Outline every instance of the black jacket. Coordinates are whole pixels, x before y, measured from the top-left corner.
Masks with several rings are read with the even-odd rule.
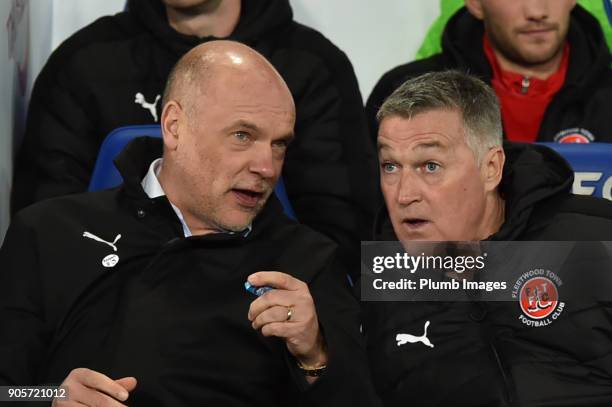
[[[100,144],[108,133],[119,126],[154,123],[153,114],[135,102],[135,95],[140,92],[148,103],[153,103],[157,95],[162,95],[168,73],[181,56],[196,45],[213,39],[182,35],[169,27],[161,0],[129,0],[129,11],[101,18],[70,37],[52,54],[36,81],[30,103],[25,140],[16,164],[13,198],[13,211],[40,199],[86,191]],[[296,138],[288,150],[283,175],[290,200],[299,220],[334,239],[344,249],[358,251],[359,231],[370,230],[374,211],[368,199],[375,187],[375,158],[368,139],[362,101],[353,69],[346,55],[321,34],[292,20],[292,11],[288,0],[243,1],[239,23],[229,39],[245,43],[263,54],[278,70],[290,88],[297,107]],[[161,116],[161,101],[157,101],[157,115]]]
[[[568,69],[564,85],[553,98],[546,110],[538,134],[537,141],[558,141],[565,134],[579,133],[587,137],[594,136],[592,141],[607,142],[612,141],[612,122],[609,117],[612,94],[612,71],[610,64],[612,60],[598,21],[580,6],[576,6],[571,14],[570,25],[567,38],[571,46]],[[378,124],[375,117],[378,109],[389,95],[406,80],[428,72],[449,69],[458,69],[479,77],[487,83],[491,82],[492,70],[484,53],[482,43],[484,32],[483,24],[469,13],[466,8],[462,8],[448,21],[442,37],[442,52],[431,57],[399,66],[386,73],[378,82],[367,101],[366,112],[371,135],[375,140],[378,129]]]
[[[113,377],[136,376],[140,384],[130,398],[130,405],[163,406],[217,405],[232,406],[343,405],[344,401],[369,406],[372,393],[359,330],[359,309],[348,288],[343,267],[335,259],[336,245],[321,235],[284,217],[274,197],[265,207],[248,235],[221,233],[184,239],[180,221],[164,196],[150,200],[139,184],[152,160],[161,155],[161,141],[145,138],[130,144],[118,162],[126,183],[117,189],[50,199],[28,207],[14,218],[0,253],[0,321],[3,327],[0,337],[0,384],[60,383],[74,367],[88,367]],[[281,339],[266,338],[252,328],[246,313],[255,297],[243,288],[248,274],[263,270],[279,270],[290,274],[309,284],[329,353],[328,371],[309,389]],[[85,231],[116,245],[116,251],[108,244],[84,236]]]
[[[585,241],[574,245],[564,265],[564,287],[560,299],[565,301],[565,308],[557,320],[545,327],[527,327],[517,318],[522,314],[517,301],[495,302],[470,301],[458,302],[367,302],[363,304],[363,327],[375,386],[387,406],[396,406],[412,403],[421,406],[573,406],[612,406],[612,310],[612,246],[605,247],[596,241],[612,241],[612,203],[602,199],[569,194],[573,175],[568,165],[553,151],[538,145],[508,143],[505,147],[507,160],[500,190],[506,201],[506,220],[499,231],[481,244],[492,246],[488,241]],[[427,338],[436,346],[431,349],[420,343],[397,346],[395,335],[401,332],[421,335],[426,320],[431,321]],[[554,254],[541,252],[527,243],[519,254],[521,261],[533,268]],[[384,210],[377,224],[377,240],[397,240]],[[499,273],[522,272],[505,269],[502,261]]]

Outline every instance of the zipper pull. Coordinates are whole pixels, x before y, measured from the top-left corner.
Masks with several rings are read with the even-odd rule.
[[[525,76],[526,77],[523,77],[521,85],[522,86],[521,91],[522,94],[527,94],[530,85],[530,81],[529,77]]]

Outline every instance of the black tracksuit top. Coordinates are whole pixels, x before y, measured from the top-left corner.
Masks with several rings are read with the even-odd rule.
[[[548,148],[534,144],[505,143],[506,160],[500,191],[506,205],[506,219],[500,230],[485,241],[542,241],[577,241],[566,263],[575,273],[567,273],[566,287],[594,287],[605,292],[604,297],[595,297],[585,290],[574,289],[575,298],[563,298],[567,305],[560,318],[549,326],[537,328],[525,326],[517,318],[521,313],[518,302],[363,302],[363,330],[375,385],[386,406],[403,406],[411,403],[421,406],[440,406],[535,407],[554,406],[591,407],[612,405],[612,293],[612,253],[607,253],[600,241],[612,241],[612,202],[599,198],[570,194],[573,172],[563,158]],[[427,337],[436,347],[430,348],[419,343],[398,347],[394,339],[398,331],[420,335],[427,320],[431,322]],[[396,240],[388,215],[384,209],[377,220],[376,240]],[[548,254],[536,252],[530,254],[532,268]]]

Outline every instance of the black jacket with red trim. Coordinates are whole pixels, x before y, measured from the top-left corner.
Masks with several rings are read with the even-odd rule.
[[[582,142],[612,142],[612,122],[609,118],[612,95],[612,58],[598,21],[578,4],[572,12],[567,38],[571,46],[568,69],[564,85],[553,98],[545,112],[538,134],[537,141],[561,141],[575,135]],[[396,67],[383,75],[374,88],[366,104],[366,114],[371,135],[375,140],[378,130],[378,124],[375,117],[379,108],[387,97],[407,79],[429,72],[450,69],[458,69],[476,76],[490,84],[492,76],[492,70],[484,53],[482,43],[484,32],[483,23],[472,16],[464,6],[448,22],[443,33],[442,42],[442,52],[425,59],[412,62]]]

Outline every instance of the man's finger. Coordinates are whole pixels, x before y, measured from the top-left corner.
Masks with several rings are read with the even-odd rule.
[[[305,283],[285,273],[274,271],[260,271],[249,276],[247,281],[256,286],[271,286],[274,288],[290,290],[294,291],[304,287]]]
[[[103,392],[116,399],[122,401],[126,401],[129,395],[127,390],[110,378],[98,372],[88,369],[83,368],[75,371],[75,379],[80,383],[89,388]]]
[[[261,328],[262,335],[267,337],[272,336],[283,338],[290,338],[295,335],[296,330],[295,325],[282,322],[273,322],[265,325]]]
[[[267,292],[253,301],[249,307],[248,318],[252,321],[256,319],[261,313],[270,308],[276,306],[282,306],[286,307],[295,305],[296,297],[294,292],[280,289],[276,289]]]
[[[252,325],[254,329],[259,329],[263,326],[270,323],[275,322],[287,322],[289,308],[284,306],[273,306],[258,315],[253,322]]]
[[[135,389],[137,385],[137,381],[136,378],[132,377],[123,377],[125,378],[116,379],[115,382],[120,385],[126,390],[129,392],[131,392]]]
[[[102,392],[85,386],[79,383],[75,383],[75,385],[71,386],[69,395],[70,399],[69,401],[81,403],[87,406],[123,407],[127,407],[114,398]]]
[[[66,400],[62,399],[55,399],[52,403],[51,407],[80,407],[84,406],[89,407],[84,404],[77,401]]]

